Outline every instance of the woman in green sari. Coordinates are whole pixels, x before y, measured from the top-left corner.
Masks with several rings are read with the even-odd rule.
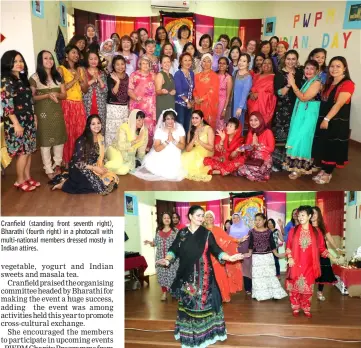
[[[302,175],[312,173],[312,160],[311,155],[313,142],[320,106],[319,94],[321,87],[321,82],[318,75],[319,65],[315,60],[310,60],[305,63],[305,69],[304,73],[306,80],[301,89],[298,89],[293,74],[288,74],[288,83],[292,88],[297,98],[291,119],[290,129],[287,140],[286,147],[286,158],[283,164],[284,169],[291,172],[289,179],[296,179]]]

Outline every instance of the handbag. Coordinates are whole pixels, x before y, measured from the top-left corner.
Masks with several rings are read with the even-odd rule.
[[[264,161],[265,160],[257,158],[251,157],[247,157],[245,161],[245,164],[248,165],[252,166],[261,167],[263,165]]]

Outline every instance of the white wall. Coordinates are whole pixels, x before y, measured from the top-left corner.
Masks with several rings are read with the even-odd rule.
[[[360,212],[359,208],[361,204],[361,191],[357,191],[357,201],[356,205],[350,206],[346,205],[346,230],[345,234],[346,240],[345,238],[346,255],[347,259],[350,259],[357,248],[361,246],[361,223]],[[356,210],[357,212],[357,219],[356,216]]]
[[[0,45],[1,57],[5,51],[12,50],[16,50],[22,53],[28,66],[29,72],[29,76],[35,69],[35,61],[33,45],[31,2],[29,1],[24,2],[8,1],[1,1],[1,33],[5,36],[5,40]]]
[[[351,77],[356,84],[356,90],[352,100],[351,123],[352,132],[351,138],[361,143],[361,119],[359,116],[361,113],[361,88],[359,75],[361,77],[361,30],[355,30],[343,29],[343,25],[346,2],[341,1],[319,2],[313,2],[289,1],[287,2],[268,2],[265,8],[265,17],[277,17],[276,24],[275,35],[287,40],[290,44],[290,48],[295,48],[300,54],[300,63],[304,63],[310,51],[315,48],[322,46],[324,40],[324,47],[328,53],[327,62],[336,55],[344,56],[348,61]],[[303,27],[304,15],[308,22],[309,14],[311,15],[308,27]],[[317,20],[315,26],[316,12],[320,18],[322,14],[322,19]],[[295,45],[296,36],[298,41],[298,49]],[[327,45],[327,35],[329,35],[329,42]],[[269,39],[269,36],[263,36],[264,39]],[[344,37],[348,38],[347,43]],[[299,21],[297,17],[299,14]]]

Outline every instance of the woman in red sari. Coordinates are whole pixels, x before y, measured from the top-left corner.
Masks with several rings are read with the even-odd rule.
[[[232,117],[227,123],[226,130],[218,130],[217,133],[215,148],[215,155],[211,157],[206,157],[203,162],[205,166],[210,166],[209,173],[212,174],[221,174],[222,176],[227,175],[233,172],[237,169],[239,165],[237,159],[242,156],[237,150],[241,146],[243,142],[243,137],[241,136],[242,128],[238,119]]]
[[[214,269],[215,275],[222,297],[223,302],[230,302],[230,295],[242,290],[243,286],[243,282],[242,269],[240,261],[233,263],[227,263],[221,264],[212,254],[211,256],[212,264]],[[207,211],[205,214],[205,222],[206,228],[212,232],[219,247],[224,251],[231,254],[238,253],[237,249],[239,243],[243,242],[245,238],[236,239],[230,236],[221,228],[217,226],[214,226],[215,214],[211,211]]]
[[[311,221],[313,213],[311,206],[302,206],[298,208],[298,217],[299,225],[290,230],[287,242],[286,253],[288,260],[288,266],[286,282],[286,288],[289,292],[292,310],[294,316],[298,316],[301,309],[303,310],[306,317],[311,318],[311,303],[315,279],[321,275],[320,264],[319,260],[320,256],[326,258],[330,258],[333,262],[337,262],[328,251],[325,245],[322,233],[319,229],[312,226]]]
[[[195,75],[195,87],[193,91],[193,94],[195,102],[194,109],[196,110],[200,110],[203,112],[205,121],[210,125],[213,130],[217,129],[216,128],[216,124],[218,111],[219,95],[219,78],[217,74],[212,69],[212,57],[208,52],[202,56],[201,60],[202,72]]]
[[[250,96],[248,100],[248,109],[250,115],[255,111],[259,111],[263,115],[265,122],[267,126],[271,123],[276,105],[277,98],[274,92],[274,66],[271,58],[265,58],[262,65],[260,74],[255,74],[253,78],[253,85],[250,92]]]

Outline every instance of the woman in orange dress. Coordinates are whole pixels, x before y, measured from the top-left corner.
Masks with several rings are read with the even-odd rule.
[[[223,302],[230,302],[230,295],[242,290],[243,286],[243,282],[242,269],[240,261],[233,263],[229,263],[221,264],[215,257],[211,255],[212,263],[214,269],[215,275],[221,294]],[[227,253],[233,254],[237,252],[238,244],[242,242],[244,238],[236,239],[231,237],[221,228],[214,225],[215,216],[212,211],[207,211],[205,214],[205,220],[206,228],[211,231],[214,236],[219,247]]]
[[[195,110],[200,110],[203,112],[205,121],[209,124],[214,131],[216,130],[216,124],[218,112],[219,94],[219,78],[217,74],[212,69],[212,61],[213,59],[211,55],[207,53],[202,56],[201,60],[202,72],[195,75],[195,87],[193,93],[194,98],[195,102],[194,107]]]

